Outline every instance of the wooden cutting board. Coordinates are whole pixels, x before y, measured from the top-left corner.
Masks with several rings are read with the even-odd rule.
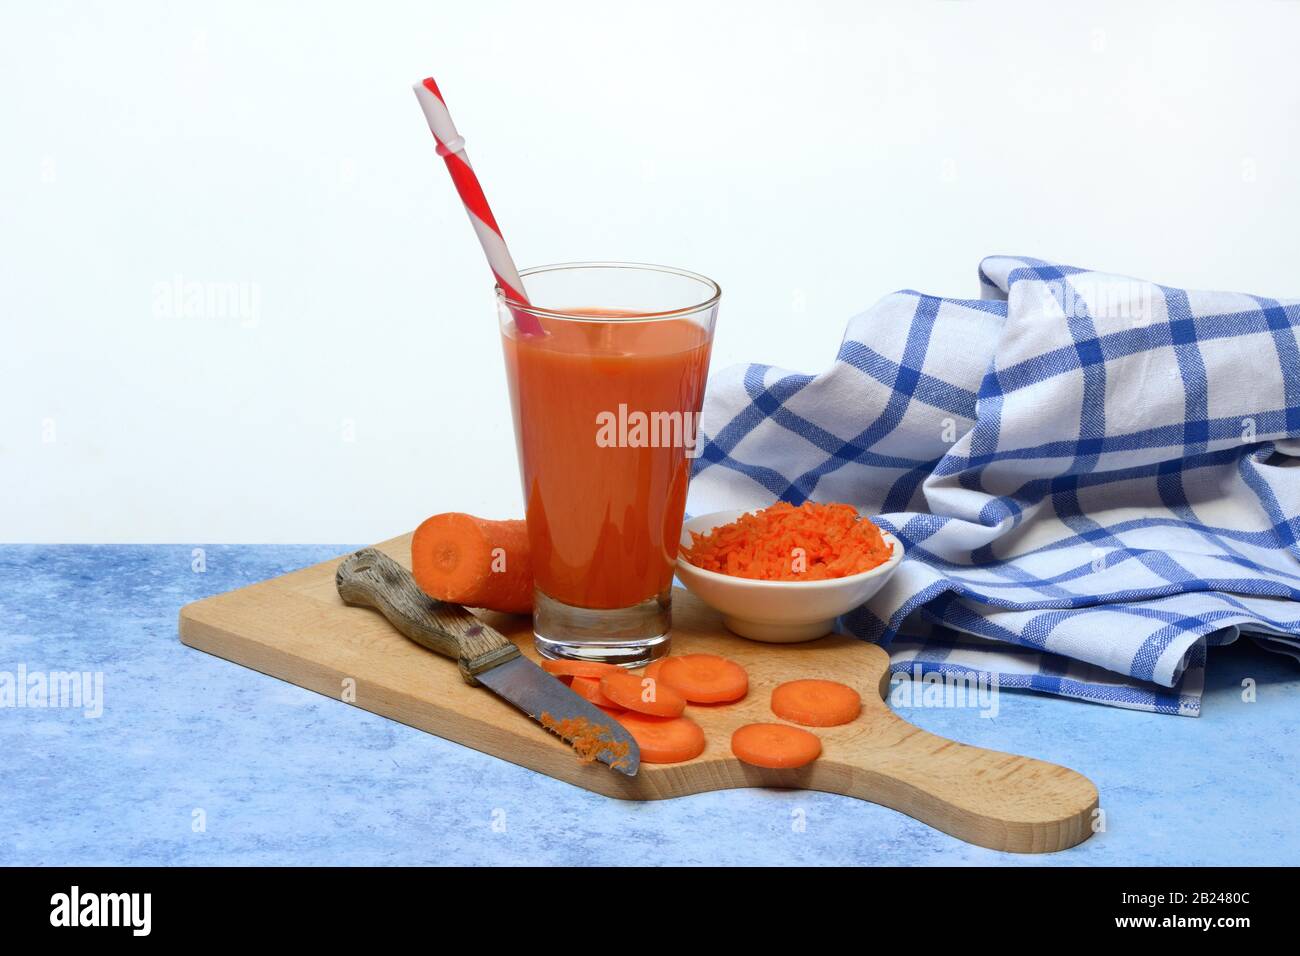
[[[804,788],[845,794],[891,807],[970,843],[1015,852],[1049,852],[1073,846],[1089,837],[1099,794],[1091,781],[1073,770],[1041,761],[960,744],[923,731],[894,714],[883,700],[888,684],[888,655],[877,646],[838,635],[803,644],[771,645],[748,641],[727,633],[716,613],[683,590],[674,592],[673,653],[719,653],[740,662],[750,672],[750,693],[741,703],[719,707],[690,706],[687,714],[704,728],[708,745],[701,757],[673,766],[645,764],[633,779],[598,764],[580,765],[570,748],[490,692],[464,684],[455,663],[409,642],[376,611],[344,605],[334,589],[337,559],[188,605],[180,611],[179,633],[185,644],[609,797],[649,800],[738,787]],[[741,763],[730,754],[731,732],[747,722],[778,722],[769,709],[770,692],[778,683],[803,677],[834,679],[856,688],[863,697],[863,715],[849,725],[814,730],[823,742],[823,755],[806,768],[770,771]],[[515,641],[526,655],[536,659],[529,620],[485,612],[482,617]],[[409,534],[376,546],[409,569]]]

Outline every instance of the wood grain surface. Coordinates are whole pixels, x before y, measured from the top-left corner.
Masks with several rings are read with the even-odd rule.
[[[1088,839],[1099,794],[1090,780],[1070,769],[1038,760],[965,745],[930,734],[895,715],[883,700],[888,684],[888,655],[875,645],[838,635],[803,644],[769,645],[738,638],[724,629],[717,614],[685,591],[674,592],[672,653],[718,653],[740,662],[750,673],[750,692],[743,701],[727,706],[691,706],[687,713],[703,727],[709,744],[701,757],[676,765],[644,764],[634,779],[597,764],[581,765],[567,746],[486,689],[466,685],[455,662],[413,644],[373,609],[346,606],[335,591],[335,573],[341,558],[187,605],[180,613],[179,635],[185,644],[340,700],[352,688],[357,706],[578,786],[615,798],[649,800],[738,787],[806,788],[843,794],[891,807],[972,844],[1016,852],[1051,852]],[[770,691],[781,682],[804,677],[832,679],[856,688],[863,697],[863,714],[847,726],[812,729],[823,741],[823,757],[797,770],[769,770],[742,764],[730,754],[730,734],[743,723],[778,721],[769,708]],[[513,640],[525,655],[536,658],[528,619],[485,613],[482,617]],[[409,570],[409,535],[376,545]]]

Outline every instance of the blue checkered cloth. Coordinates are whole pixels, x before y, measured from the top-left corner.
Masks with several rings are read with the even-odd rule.
[[[840,620],[841,629],[888,646],[895,670],[997,674],[1000,687],[1023,688],[1144,711],[1199,715],[1207,645],[1230,643],[1243,633],[1300,661],[1300,303],[1233,293],[1191,291],[1024,258],[992,256],[979,267],[982,298],[970,301],[899,291],[852,320],[833,367],[816,377],[762,365],[732,367],[711,380],[700,425],[704,440],[691,485],[690,513],[810,500],[851,502],[903,540],[907,558],[877,597]]]

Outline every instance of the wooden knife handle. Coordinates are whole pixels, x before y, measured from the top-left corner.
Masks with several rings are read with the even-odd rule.
[[[456,660],[466,684],[477,685],[476,674],[519,655],[518,647],[499,632],[475,618],[461,606],[437,601],[423,592],[408,571],[387,555],[373,548],[365,548],[346,557],[339,565],[336,574],[336,586],[342,600],[350,605],[371,607],[379,611],[405,636],[424,647]]]

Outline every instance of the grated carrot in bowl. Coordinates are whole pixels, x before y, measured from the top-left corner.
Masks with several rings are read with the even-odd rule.
[[[692,543],[681,555],[696,568],[729,575],[760,580],[800,581],[827,580],[861,573],[883,564],[892,556],[891,548],[872,521],[861,517],[851,505],[837,503],[827,504],[808,502],[798,506],[779,501],[766,509],[745,515],[705,534],[691,532]]]

